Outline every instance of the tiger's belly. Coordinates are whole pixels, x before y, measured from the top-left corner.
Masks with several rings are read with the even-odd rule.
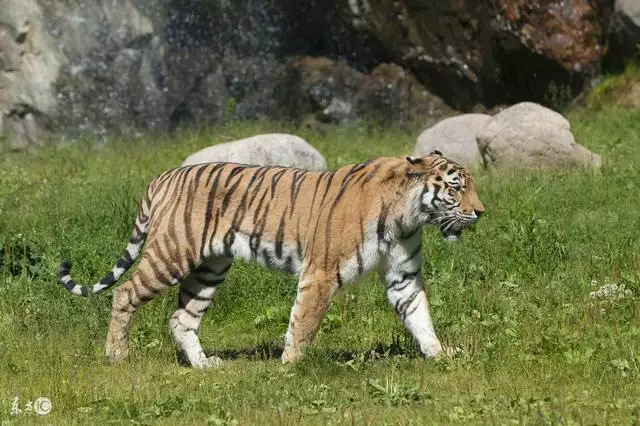
[[[302,266],[302,253],[301,248],[260,238],[256,235],[251,235],[238,231],[231,234],[229,233],[221,240],[214,242],[211,253],[215,256],[227,256],[235,258],[241,258],[250,261],[254,261],[259,263],[270,269],[291,273],[296,275],[300,274]]]

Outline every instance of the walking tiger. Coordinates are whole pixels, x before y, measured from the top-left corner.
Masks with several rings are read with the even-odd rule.
[[[131,278],[115,290],[105,355],[114,362],[124,359],[129,353],[129,330],[133,313],[144,304],[170,287],[179,284],[178,308],[170,319],[170,328],[177,344],[192,367],[216,367],[222,360],[204,355],[199,338],[200,323],[214,296],[230,269],[234,258],[242,258],[259,262],[269,268],[286,271],[299,276],[297,296],[290,315],[281,362],[293,362],[301,358],[303,346],[312,342],[336,290],[375,268],[385,283],[388,300],[418,343],[425,357],[438,356],[443,349],[433,327],[421,272],[423,225],[435,225],[446,239],[454,239],[481,216],[485,209],[477,194],[474,179],[466,169],[435,151],[424,157],[385,157],[345,166],[333,171],[313,171],[272,166],[266,167],[229,163],[209,163],[186,166],[167,171],[152,180],[143,196],[128,246],[112,270],[98,283],[92,286],[77,285],[70,276],[71,263],[62,262],[58,279],[70,293],[83,296],[100,293],[112,287],[140,255],[140,261]]]

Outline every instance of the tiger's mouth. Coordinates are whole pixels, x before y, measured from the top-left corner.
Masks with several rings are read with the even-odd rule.
[[[443,237],[447,241],[457,241],[461,235],[463,230],[473,224],[478,218],[465,215],[454,215],[442,218],[436,221],[436,225],[440,231]]]
[[[441,230],[441,233],[443,237],[446,241],[454,242],[458,240],[462,232],[461,228],[460,230],[451,231],[447,231]]]

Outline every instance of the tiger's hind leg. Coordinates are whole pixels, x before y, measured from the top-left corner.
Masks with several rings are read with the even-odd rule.
[[[338,284],[335,280],[327,279],[315,279],[315,277],[303,274],[300,278],[296,300],[291,312],[289,324],[285,339],[285,347],[281,359],[283,363],[292,363],[298,360],[302,355],[302,347],[312,342],[328,309],[329,309],[333,295],[338,288]]]
[[[111,320],[106,342],[106,358],[115,364],[128,356],[129,348],[129,333],[133,314],[147,302],[178,282],[173,275],[181,273],[176,271],[169,272],[150,261],[151,256],[144,255],[131,279],[116,289],[113,296]]]
[[[232,264],[232,258],[224,257],[217,257],[208,260],[196,269],[180,283],[180,287],[178,308],[173,315],[170,321],[170,328],[174,338],[181,351],[186,357],[191,366],[199,368],[215,367],[221,363],[220,358],[213,356],[207,358],[201,346],[199,335],[199,330],[202,319],[211,303],[215,293],[224,280]]]

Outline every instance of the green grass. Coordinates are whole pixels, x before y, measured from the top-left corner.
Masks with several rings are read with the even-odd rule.
[[[378,155],[411,153],[417,132],[350,127],[330,129],[326,135],[267,123],[242,123],[172,138],[164,137],[109,142],[102,150],[83,143],[42,151],[37,157],[17,155],[0,157],[0,242],[4,241],[4,260],[0,276],[0,421],[10,423],[99,424],[107,422],[145,424],[444,424],[454,423],[599,424],[632,424],[640,421],[640,201],[640,112],[605,107],[595,111],[576,111],[569,115],[578,141],[604,156],[604,166],[598,171],[543,172],[502,175],[476,171],[480,194],[489,211],[457,244],[445,244],[433,230],[425,230],[424,268],[436,329],[444,343],[461,347],[465,353],[453,359],[424,360],[394,314],[375,275],[338,293],[316,341],[300,364],[282,367],[278,357],[296,287],[295,278],[239,262],[202,324],[203,346],[227,359],[221,368],[200,372],[180,365],[166,324],[177,303],[175,289],[147,304],[135,317],[130,358],[114,367],[102,359],[110,310],[111,292],[88,300],[71,296],[56,283],[55,272],[62,257],[74,260],[74,275],[79,281],[94,282],[112,267],[126,244],[139,199],[149,179],[203,146],[260,132],[295,131],[324,152],[332,167]],[[40,396],[50,397],[54,409],[45,419],[30,415],[10,416],[12,400],[18,396],[21,405]],[[611,301],[593,300],[589,293],[610,282],[630,290],[625,298]]]
[[[585,100],[587,107],[593,110],[606,108],[614,104],[624,106],[631,108],[636,108],[640,101],[638,93],[633,88],[634,85],[640,85],[640,63],[631,62],[625,69],[624,72],[605,76],[601,83],[588,93]]]

